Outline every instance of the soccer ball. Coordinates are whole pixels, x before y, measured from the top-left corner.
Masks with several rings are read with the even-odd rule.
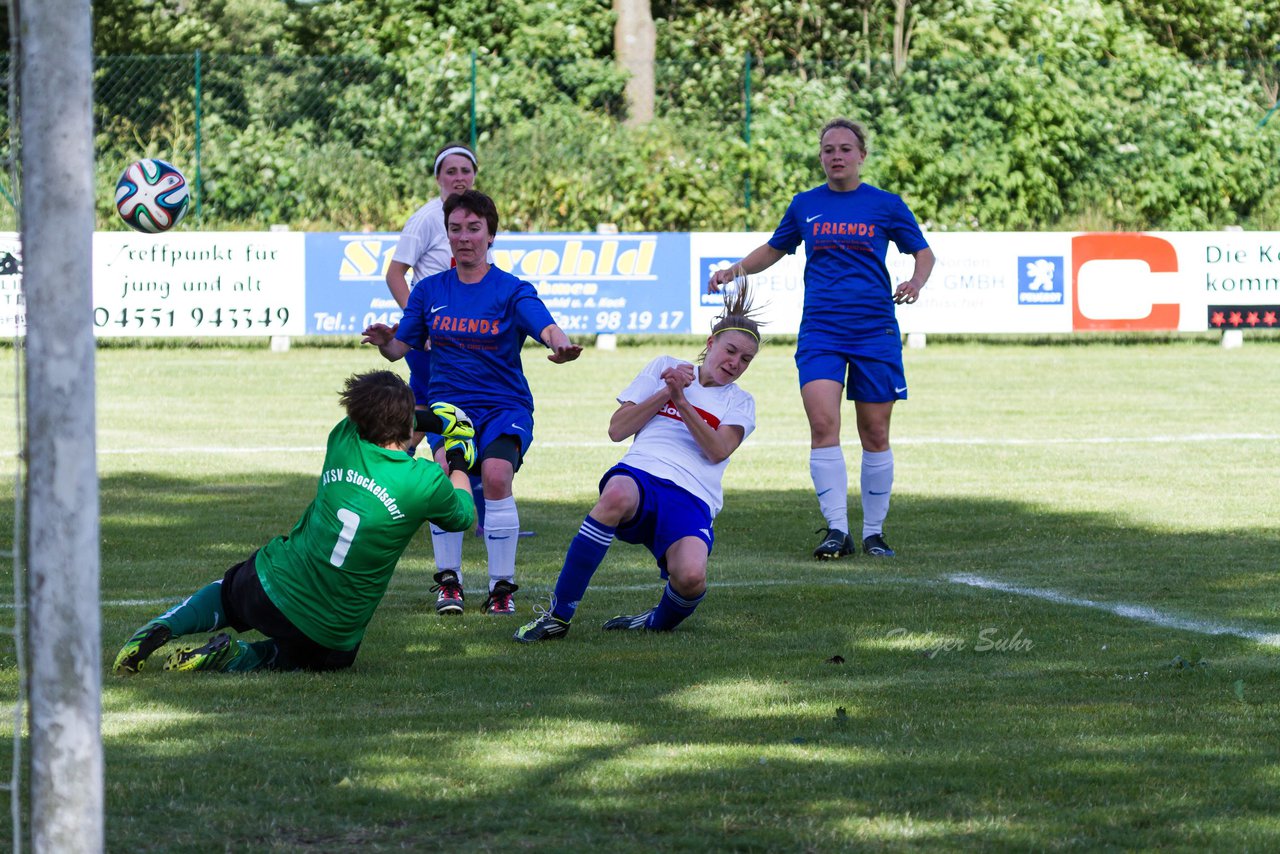
[[[474,426],[470,419],[462,409],[446,402],[438,401],[430,404],[431,411],[440,418],[442,426],[440,435],[447,439],[469,439],[475,436]]]
[[[157,233],[169,230],[181,221],[189,208],[190,198],[187,181],[179,170],[165,161],[149,158],[136,161],[126,168],[117,183],[115,198],[117,211],[126,224],[139,232]]]

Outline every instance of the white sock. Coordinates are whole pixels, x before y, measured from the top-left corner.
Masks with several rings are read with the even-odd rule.
[[[432,525],[431,534],[434,556],[438,571],[450,570],[457,574],[459,584],[462,583],[461,561],[464,538],[464,532],[447,532]]]
[[[863,517],[862,539],[874,534],[883,533],[883,525],[888,512],[894,475],[894,462],[893,453],[890,449],[883,452],[871,452],[863,451],[861,466],[861,485]]]
[[[519,533],[519,520],[514,496],[497,500],[485,499],[485,524],[484,533],[488,556],[489,587],[491,591],[498,580],[513,581],[515,573],[515,562]]]
[[[810,449],[810,474],[819,503],[821,513],[826,521],[828,527],[848,533],[848,474],[841,447],[837,445],[824,448]]]

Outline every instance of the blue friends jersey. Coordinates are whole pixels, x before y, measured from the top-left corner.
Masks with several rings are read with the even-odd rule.
[[[837,342],[893,337],[897,346],[899,332],[894,309],[892,284],[885,262],[888,244],[892,240],[900,252],[910,255],[928,247],[912,212],[899,196],[864,183],[851,191],[835,191],[825,184],[794,196],[768,244],[791,255],[802,241],[806,250],[804,306],[799,334],[801,342],[807,338]]]
[[[531,284],[492,266],[481,281],[472,285],[460,282],[456,269],[446,270],[415,283],[395,337],[417,349],[424,349],[429,339],[431,350],[430,399],[447,401],[463,408],[511,408],[514,404],[533,411],[532,395],[522,369],[520,352],[526,336],[537,339],[542,330],[555,322]]]

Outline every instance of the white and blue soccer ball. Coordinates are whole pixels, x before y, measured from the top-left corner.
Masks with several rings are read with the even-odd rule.
[[[148,233],[165,232],[177,225],[187,213],[190,203],[190,194],[186,179],[182,172],[167,162],[152,157],[132,162],[124,171],[116,186],[115,202],[118,213],[126,224],[138,231]]]

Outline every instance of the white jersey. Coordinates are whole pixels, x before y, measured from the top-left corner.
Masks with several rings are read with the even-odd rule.
[[[453,264],[452,252],[445,228],[442,199],[435,197],[419,208],[409,219],[403,229],[392,259],[410,266],[414,270],[411,285],[429,275],[450,269]]]
[[[723,505],[722,479],[729,459],[714,464],[707,458],[689,431],[674,404],[669,399],[662,409],[639,430],[621,462],[678,485],[706,503],[714,519]],[[735,383],[724,386],[702,386],[699,381],[700,367],[695,365],[695,381],[684,389],[684,396],[713,430],[723,424],[742,426],[744,441],[755,429],[755,405],[753,397]],[[661,375],[664,370],[687,362],[667,356],[660,356],[649,363],[617,397],[619,403],[641,403],[665,387]]]

